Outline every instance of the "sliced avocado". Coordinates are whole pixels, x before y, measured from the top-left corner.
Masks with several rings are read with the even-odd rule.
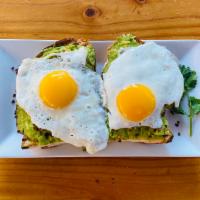
[[[170,142],[173,137],[173,136],[171,132],[168,127],[168,123],[167,119],[163,116],[162,117],[163,124],[161,128],[157,129],[155,129],[148,127],[140,126],[142,127],[135,127],[127,129],[123,128],[124,129],[114,130],[110,130],[109,139],[112,140],[117,140],[119,141],[124,140],[128,141],[129,140],[134,142],[157,143],[163,143]],[[131,47],[136,47],[144,43],[141,41],[133,35],[131,34],[125,34],[119,37],[118,37],[116,41],[110,46],[108,50],[107,57],[108,59],[106,64],[103,69],[103,73],[106,73],[110,66],[113,61],[120,55],[121,49]],[[108,122],[108,118],[107,121],[107,127],[109,128]]]
[[[60,143],[63,141],[62,140],[53,136],[52,135],[50,131],[44,129],[40,129],[35,125],[31,122],[31,118],[30,117],[25,111],[25,110],[18,105],[16,105],[16,121],[17,127],[19,132],[23,134],[24,136],[22,143],[22,148],[27,148],[34,145],[45,146],[52,144]],[[44,57],[49,55],[53,53],[58,53],[66,51],[73,51],[83,46],[86,46],[88,52],[86,62],[86,67],[90,68],[91,70],[95,70],[95,66],[96,62],[95,53],[93,46],[87,43],[86,45],[82,45],[76,42],[74,42],[66,45],[56,46],[51,46],[44,49],[43,49],[37,57]]]

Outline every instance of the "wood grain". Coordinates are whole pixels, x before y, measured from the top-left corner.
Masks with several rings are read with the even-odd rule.
[[[50,199],[76,199],[105,200],[110,199],[115,200],[158,200],[200,200],[200,158],[111,158],[75,159],[0,159],[0,200],[37,199],[49,200]],[[24,38],[47,39],[59,39],[72,36],[93,39],[112,39],[121,33],[132,32],[138,36],[145,39],[171,39],[196,38],[200,39],[200,0],[138,0],[141,4],[133,0],[81,0],[15,0],[0,0],[0,38]]]
[[[181,159],[163,159],[159,158],[149,159],[142,158],[132,159],[125,158],[83,159],[73,159],[68,159],[8,159],[0,160],[0,199],[47,199],[72,199],[111,200],[121,200],[128,199],[133,200],[180,200],[196,200],[200,199],[200,160],[187,158]]]
[[[176,38],[200,38],[200,0],[146,0],[146,3],[140,4],[133,0],[84,0],[42,0],[1,0],[0,13],[0,37],[5,38],[29,38],[52,39],[59,39],[70,36],[83,37],[93,39],[111,39],[124,32],[133,32],[138,36],[145,39],[158,39],[163,38],[167,39]],[[86,15],[89,8],[95,11],[93,12],[89,12],[90,16]]]

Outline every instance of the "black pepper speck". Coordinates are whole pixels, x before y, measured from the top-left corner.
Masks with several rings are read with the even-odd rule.
[[[14,104],[15,104],[15,100],[12,100],[11,103]]]
[[[174,124],[177,128],[179,126],[180,122],[181,121],[178,121]]]

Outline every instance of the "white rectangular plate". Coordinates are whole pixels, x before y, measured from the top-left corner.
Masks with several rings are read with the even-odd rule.
[[[53,43],[53,41],[41,40],[2,40],[0,42],[0,157],[92,157],[105,157],[128,156],[135,157],[139,156],[154,157],[196,157],[200,156],[200,116],[196,117],[193,123],[193,136],[189,137],[188,128],[189,130],[188,119],[181,116],[170,117],[170,126],[174,134],[174,138],[172,142],[168,144],[139,144],[127,142],[116,142],[110,143],[106,149],[93,155],[90,155],[80,149],[68,144],[65,144],[54,148],[46,149],[42,149],[36,148],[24,150],[20,149],[22,136],[17,133],[14,115],[15,105],[11,104],[12,96],[15,91],[15,81],[16,75],[11,69],[12,66],[16,67],[20,64],[22,59],[28,57],[34,57],[43,48]],[[188,65],[197,71],[198,76],[200,80],[200,42],[196,40],[175,40],[171,41],[157,40],[157,43],[165,46],[175,54],[179,58],[180,63]],[[97,59],[97,64],[98,72],[100,72],[106,59],[106,52],[107,46],[111,44],[111,41],[93,41],[92,43],[96,49]],[[192,94],[200,98],[200,82],[192,92]],[[180,125],[178,128],[173,125],[178,120],[180,120]],[[182,136],[178,136],[177,132],[180,132]]]

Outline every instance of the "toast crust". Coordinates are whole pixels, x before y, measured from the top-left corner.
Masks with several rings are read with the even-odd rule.
[[[65,38],[64,39],[56,41],[55,43],[44,48],[40,53],[35,56],[38,58],[39,58],[43,56],[43,50],[51,47],[58,47],[67,45],[71,44],[75,44],[83,46],[87,46],[89,43],[87,40],[83,39],[66,38]]]

